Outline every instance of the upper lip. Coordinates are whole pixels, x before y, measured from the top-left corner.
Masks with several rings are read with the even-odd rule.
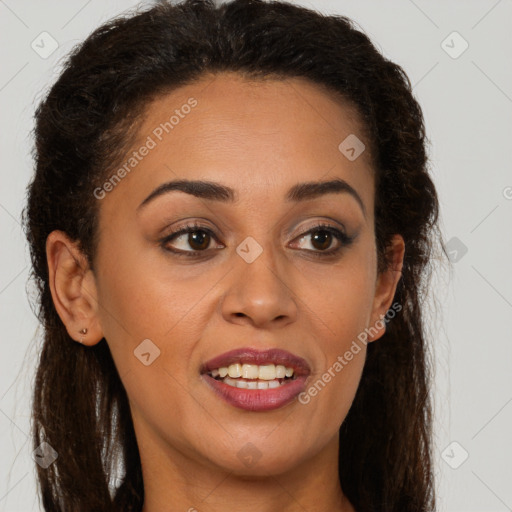
[[[273,364],[293,368],[295,376],[309,375],[310,371],[310,366],[304,359],[285,350],[275,348],[264,350],[258,350],[251,348],[241,348],[226,352],[204,363],[201,369],[201,373],[206,373],[219,368],[228,366],[236,363],[262,365]]]

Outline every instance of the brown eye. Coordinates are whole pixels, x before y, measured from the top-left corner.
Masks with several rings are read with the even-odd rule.
[[[185,252],[198,251],[203,251],[209,248],[212,236],[209,232],[203,229],[197,229],[190,227],[188,227],[171,235],[164,240],[165,245],[169,246],[171,241],[173,246],[179,245],[177,251]]]
[[[354,236],[349,236],[345,233],[329,225],[325,225],[321,224],[303,233],[298,237],[299,243],[299,248],[318,256],[328,256],[333,255],[339,252],[344,248],[349,246],[353,242],[355,238]],[[309,240],[309,247],[303,242]]]
[[[200,253],[207,252],[211,245],[211,241],[216,240],[214,233],[209,229],[198,224],[186,226],[170,234],[161,241],[161,245],[165,250],[176,254],[179,256],[196,256]],[[219,248],[223,247],[221,243]]]
[[[316,249],[323,250],[329,249],[333,240],[333,235],[327,231],[323,230],[319,230],[312,236],[311,243]]]
[[[210,240],[211,240],[210,236],[207,232],[200,230],[196,230],[198,231],[189,232],[187,241],[190,246],[193,250],[204,250],[208,248],[210,244]]]

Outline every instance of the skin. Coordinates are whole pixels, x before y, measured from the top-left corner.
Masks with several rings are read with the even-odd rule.
[[[75,245],[60,231],[51,232],[47,242],[51,292],[58,312],[72,339],[80,340],[79,330],[87,326],[84,344],[92,346],[105,337],[128,394],[142,462],[145,490],[144,512],[171,511],[222,511],[237,503],[246,512],[355,511],[343,492],[338,479],[338,431],[354,399],[365,360],[366,346],[305,406],[296,400],[279,409],[263,412],[243,411],[222,401],[204,382],[198,371],[202,363],[224,352],[241,347],[285,349],[307,360],[312,370],[309,383],[314,382],[346,352],[358,335],[381,319],[391,305],[402,266],[405,242],[397,234],[390,249],[394,265],[387,271],[378,275],[374,227],[374,181],[369,149],[350,162],[337,147],[351,133],[365,140],[355,111],[318,86],[302,79],[253,83],[231,72],[204,78],[157,99],[148,106],[133,149],[139,148],[153,131],[192,96],[199,102],[99,204],[100,235],[94,273]],[[234,189],[239,200],[231,204],[200,198],[178,191],[162,195],[137,212],[137,207],[159,184],[178,178],[216,180]],[[179,257],[163,248],[162,237],[196,220],[214,232],[205,253],[197,258]],[[296,204],[283,201],[287,189],[300,182],[335,179],[345,179],[361,196],[366,213],[349,193],[328,194]],[[335,238],[315,244],[312,232],[301,239],[301,234],[316,226],[320,220],[356,238],[335,256],[321,256],[323,250],[341,245]],[[149,339],[160,349],[160,356],[146,367],[133,352],[144,339]],[[250,264],[237,254],[236,247],[250,235],[264,251]],[[190,245],[186,235],[167,243],[167,247],[191,251],[202,244]],[[248,466],[238,454],[248,449],[258,454],[256,463]],[[381,328],[368,342],[376,342],[385,332]]]

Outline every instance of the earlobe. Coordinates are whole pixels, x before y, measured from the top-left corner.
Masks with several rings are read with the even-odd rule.
[[[56,310],[71,338],[83,344],[92,345],[101,340],[103,336],[99,322],[97,305],[98,300],[94,277],[85,257],[78,247],[77,243],[72,241],[64,232],[56,230],[48,235],[46,243],[46,252],[48,265],[49,283],[53,301]]]
[[[391,262],[389,268],[378,275],[375,290],[373,309],[371,317],[370,330],[371,333],[368,338],[368,342],[375,341],[383,336],[386,330],[384,318],[390,307],[396,291],[397,286],[402,274],[403,263],[405,251],[405,243],[401,235],[395,234],[387,251]]]

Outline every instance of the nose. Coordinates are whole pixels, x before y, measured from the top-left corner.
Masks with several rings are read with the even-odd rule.
[[[236,255],[234,271],[229,273],[228,289],[223,297],[222,306],[222,315],[227,322],[243,324],[247,323],[259,328],[282,327],[296,321],[298,312],[297,303],[297,297],[294,293],[289,264],[284,261],[277,265],[271,249],[265,249],[256,260],[249,263],[242,258]]]

